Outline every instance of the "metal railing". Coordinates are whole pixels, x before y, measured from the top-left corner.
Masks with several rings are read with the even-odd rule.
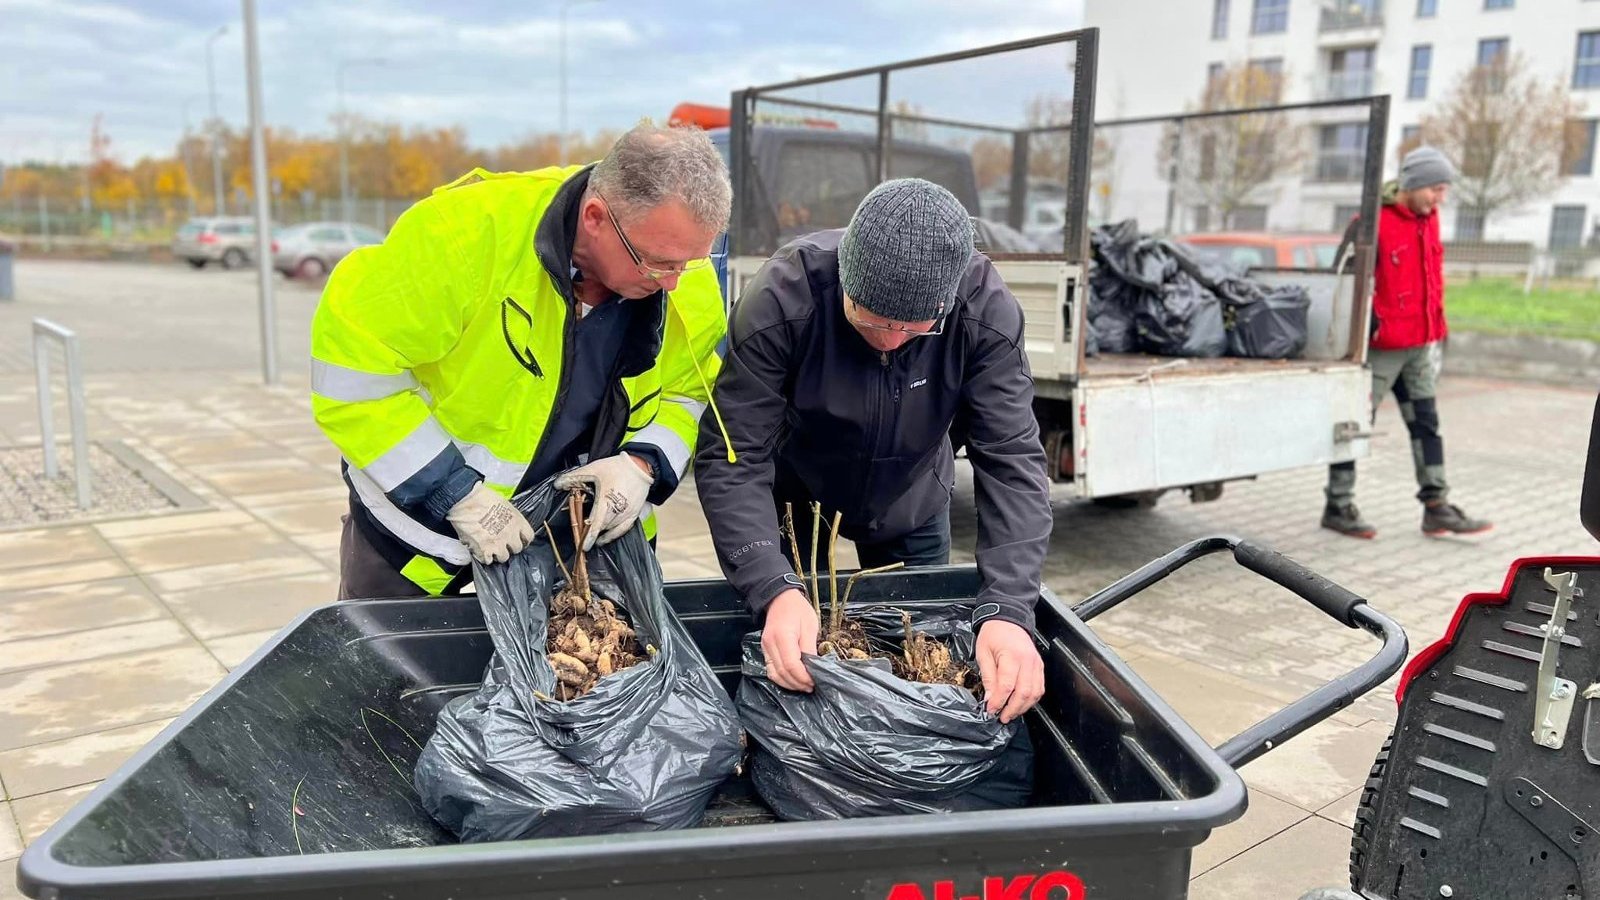
[[[1374,2],[1350,2],[1322,8],[1320,16],[1319,31],[1328,32],[1364,28],[1372,28],[1381,27],[1383,23],[1381,4]]]
[[[1331,71],[1324,75],[1319,86],[1320,99],[1329,100],[1356,99],[1373,94],[1374,74],[1372,70]]]
[[[1360,182],[1365,174],[1367,161],[1366,154],[1361,149],[1352,150],[1322,150],[1318,152],[1313,162],[1310,180],[1317,183]]]
[[[68,400],[78,505],[82,509],[90,508],[92,501],[84,392],[78,338],[74,331],[44,319],[34,319],[32,325],[42,447],[46,478],[55,479],[59,473],[53,418],[50,363],[48,343],[53,340],[61,345],[65,361]]]

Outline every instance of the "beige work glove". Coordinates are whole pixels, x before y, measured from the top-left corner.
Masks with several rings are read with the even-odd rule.
[[[591,550],[597,543],[606,544],[618,539],[636,523],[655,481],[630,454],[619,453],[570,470],[557,477],[553,486],[564,491],[588,485],[595,496],[590,517],[586,524],[585,551]]]
[[[459,537],[478,561],[485,563],[503,563],[524,548],[533,538],[532,526],[511,502],[486,486],[483,482],[478,482],[467,495],[450,509],[445,518],[455,527]]]

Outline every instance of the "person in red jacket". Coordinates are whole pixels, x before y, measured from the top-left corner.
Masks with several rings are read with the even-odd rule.
[[[1380,211],[1374,271],[1372,326],[1367,362],[1372,372],[1372,404],[1374,416],[1385,395],[1393,391],[1408,430],[1419,489],[1417,497],[1424,505],[1421,528],[1429,536],[1481,533],[1493,527],[1489,522],[1471,517],[1449,501],[1435,389],[1442,362],[1442,344],[1448,332],[1444,310],[1443,250],[1437,212],[1456,173],[1448,159],[1433,147],[1420,147],[1406,155],[1400,166],[1398,184],[1390,184]],[[1354,502],[1355,462],[1331,465],[1321,526],[1353,537],[1372,539],[1377,531],[1362,518]]]

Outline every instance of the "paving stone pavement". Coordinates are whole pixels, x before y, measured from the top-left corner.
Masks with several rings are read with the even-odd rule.
[[[18,266],[19,303],[0,305],[0,447],[39,441],[24,333],[32,315],[50,314],[85,333],[90,427],[95,440],[121,440],[193,493],[202,507],[158,515],[0,533],[0,898],[15,896],[10,873],[22,849],[182,710],[301,611],[330,601],[336,588],[338,526],[345,499],[334,452],[308,419],[304,333],[315,294],[293,285],[282,289],[283,386],[263,388],[257,375],[252,281],[237,274],[112,264],[24,263]],[[1471,542],[1423,538],[1403,427],[1392,402],[1381,409],[1373,457],[1362,464],[1358,500],[1381,534],[1368,543],[1319,530],[1323,472],[1298,470],[1229,485],[1219,501],[1197,505],[1170,494],[1151,510],[1110,510],[1082,502],[1058,486],[1046,584],[1070,603],[1187,540],[1227,532],[1258,539],[1362,594],[1406,625],[1415,650],[1438,634],[1463,593],[1498,588],[1510,561],[1526,555],[1594,553],[1575,513],[1594,393],[1447,376],[1440,404],[1455,500],[1498,523],[1495,533]],[[1374,645],[1222,557],[1205,559],[1094,622],[1094,628],[1211,743],[1221,742],[1317,683],[1359,663]],[[1393,718],[1393,702],[1381,690],[1243,769],[1252,800],[1243,820],[1220,829],[1195,851],[1191,897],[1295,898],[1312,887],[1342,884],[1350,825],[1362,779]],[[659,555],[668,578],[719,577],[691,483],[663,508]],[[954,511],[956,561],[969,561],[976,521],[970,475],[964,468]]]

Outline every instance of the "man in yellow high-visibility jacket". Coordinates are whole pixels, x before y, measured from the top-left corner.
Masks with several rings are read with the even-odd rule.
[[[644,517],[646,533],[654,536],[649,506],[670,496],[690,462],[701,415],[720,367],[718,352],[726,327],[722,298],[707,254],[730,214],[731,194],[725,164],[702,131],[640,125],[630,131],[596,164],[509,174],[472,173],[419,202],[401,217],[383,243],[352,252],[333,272],[312,323],[313,409],[317,423],[339,449],[352,499],[341,542],[341,598],[455,593],[471,579],[470,562],[506,560],[533,539],[533,528],[506,498],[559,472],[561,487],[584,485],[594,493],[589,542],[614,540]]]

